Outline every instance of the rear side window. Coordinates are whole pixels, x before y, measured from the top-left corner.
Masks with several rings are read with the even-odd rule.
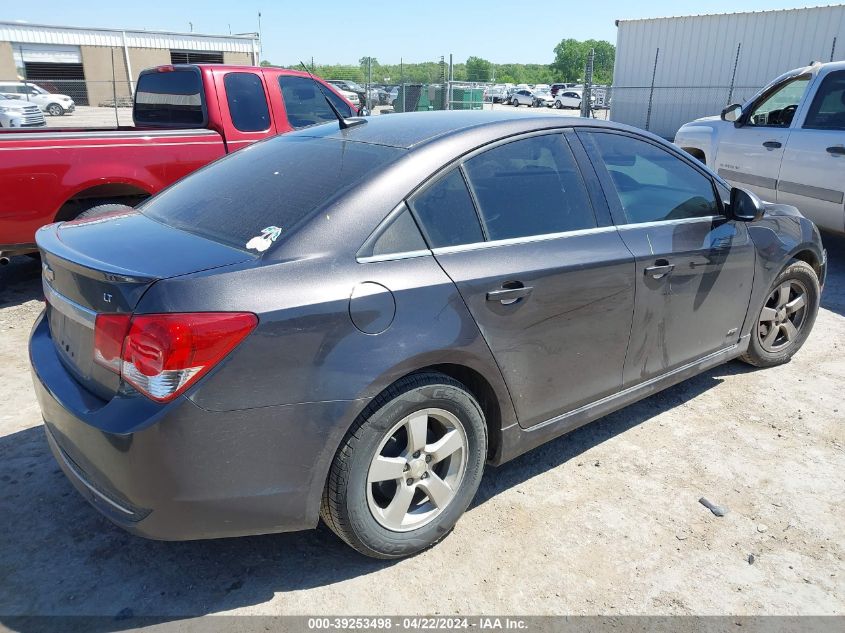
[[[814,98],[804,124],[804,128],[820,129],[845,130],[845,71],[836,71],[827,75]]]
[[[351,188],[372,173],[401,156],[405,151],[396,148],[362,143],[342,142],[332,139],[286,136],[271,138],[238,151],[201,169],[150,199],[138,209],[145,215],[170,226],[245,250],[248,242],[267,233],[272,241],[282,240],[312,215],[348,193]]]
[[[473,203],[463,177],[458,169],[454,170],[423,190],[411,200],[411,206],[429,244],[433,248],[473,243],[485,241]]]
[[[224,82],[229,109],[233,124],[238,131],[249,132],[269,130],[270,124],[269,112],[266,97],[261,79],[255,74],[251,73],[233,72],[225,75]]]
[[[295,76],[279,76],[279,82],[289,123],[295,128],[300,128],[331,121],[337,120],[326,102],[326,95],[344,116],[354,116],[350,107],[328,87],[317,85],[317,81],[310,78]]]
[[[178,70],[169,72],[152,72],[140,75],[137,85],[133,115],[136,125],[148,125],[170,127],[204,127],[206,118],[202,96],[202,83],[199,73],[192,70]]]
[[[532,137],[497,146],[468,160],[464,166],[478,203],[480,216],[490,240],[496,240],[540,235],[595,228],[597,224],[583,181],[571,150],[559,133]]]
[[[646,222],[715,216],[721,213],[712,180],[671,153],[648,142],[631,137],[608,133],[585,133],[584,137],[592,142],[609,173],[628,223],[633,224]]]
[[[413,252],[427,249],[426,244],[407,206],[403,203],[400,210],[381,230],[375,237],[367,242],[358,253],[359,257],[380,256]]]

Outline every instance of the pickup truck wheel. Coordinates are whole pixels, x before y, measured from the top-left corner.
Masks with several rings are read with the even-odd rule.
[[[130,210],[133,208],[125,204],[113,203],[108,203],[104,204],[100,204],[92,207],[84,211],[78,215],[73,219],[80,219],[96,217],[111,212],[121,210]]]
[[[820,297],[819,281],[813,268],[804,261],[792,261],[776,278],[757,313],[756,320],[751,332],[751,338],[748,350],[740,359],[756,367],[770,367],[785,363],[801,348],[809,335],[817,315]]]
[[[445,375],[435,372],[412,375],[400,380],[370,404],[347,434],[333,461],[322,499],[321,518],[338,536],[359,552],[375,558],[392,559],[415,554],[433,545],[448,534],[474,497],[481,479],[487,451],[486,427],[482,411],[477,401],[462,384]]]
[[[64,115],[65,111],[62,106],[56,103],[50,103],[47,108],[47,112],[52,116],[59,116]]]

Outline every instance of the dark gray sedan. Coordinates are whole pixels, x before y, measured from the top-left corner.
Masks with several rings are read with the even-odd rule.
[[[511,111],[408,114],[378,117],[345,130],[329,123],[255,144],[200,170],[136,208],[51,226],[38,231],[47,308],[34,327],[29,345],[36,389],[54,456],[77,489],[109,519],[136,534],[159,539],[208,538],[314,528],[320,517],[348,544],[367,555],[388,558],[413,554],[444,538],[471,502],[486,464],[498,465],[548,440],[734,357],[764,367],[786,362],[804,343],[816,317],[827,261],[817,229],[792,207],[769,205],[727,184],[692,158],[646,132],[593,120],[520,115]]]

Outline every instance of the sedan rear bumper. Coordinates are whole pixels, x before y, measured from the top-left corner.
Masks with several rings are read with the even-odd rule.
[[[43,414],[50,448],[69,480],[88,501],[113,522],[137,535],[160,540],[187,540],[311,529],[317,525],[321,494],[330,462],[346,428],[343,421],[356,407],[350,401],[293,405],[225,412],[207,411],[184,396],[163,406],[133,393],[119,394],[106,403],[89,393],[63,368],[43,316],[37,321],[29,344],[36,393]]]

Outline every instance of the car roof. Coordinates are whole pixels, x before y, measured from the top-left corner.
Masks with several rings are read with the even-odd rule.
[[[449,111],[415,112],[373,116],[366,118],[367,123],[341,130],[336,123],[328,123],[293,132],[289,136],[332,138],[340,140],[375,144],[410,149],[441,139],[478,134],[485,137],[504,136],[537,130],[581,126],[592,126],[624,130],[635,130],[629,126],[592,119],[554,115],[538,115],[510,110],[482,111]]]

